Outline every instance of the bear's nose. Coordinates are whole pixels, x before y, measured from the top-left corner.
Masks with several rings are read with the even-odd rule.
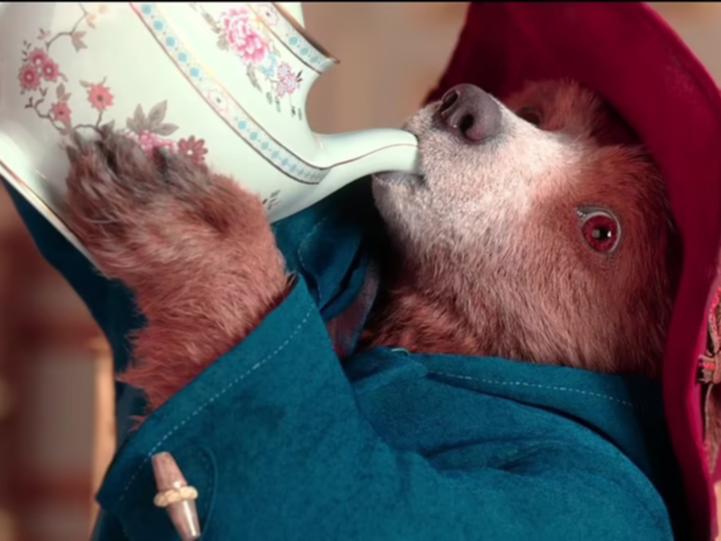
[[[494,136],[500,131],[501,117],[501,109],[492,97],[477,86],[470,84],[461,84],[453,87],[444,94],[439,108],[435,114],[444,128],[458,135],[467,143],[478,144]]]

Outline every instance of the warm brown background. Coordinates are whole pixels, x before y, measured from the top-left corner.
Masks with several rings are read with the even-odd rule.
[[[0,541],[75,541],[86,538],[93,511],[92,494],[112,450],[110,362],[87,311],[61,278],[39,257],[3,190],[0,190]],[[306,26],[342,63],[323,77],[311,95],[308,114],[317,131],[335,131],[373,127],[396,127],[418,106],[429,87],[433,85],[453,47],[465,13],[465,3],[305,3]],[[721,3],[652,3],[682,35],[717,79],[721,81]]]

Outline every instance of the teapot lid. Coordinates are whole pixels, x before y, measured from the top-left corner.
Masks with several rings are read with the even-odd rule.
[[[703,439],[702,382],[697,378],[700,357],[704,354],[707,340],[707,321],[719,283],[718,264],[721,240],[721,92],[705,68],[675,32],[649,6],[639,3],[487,3],[470,4],[465,23],[449,65],[427,100],[438,99],[447,88],[463,82],[473,83],[500,97],[518,90],[526,80],[571,78],[593,90],[614,107],[638,135],[656,161],[666,181],[673,212],[683,243],[683,268],[666,346],[663,377],[665,410],[674,450],[683,474],[686,496],[696,539],[707,539],[716,528],[713,482],[718,476],[709,466]]]

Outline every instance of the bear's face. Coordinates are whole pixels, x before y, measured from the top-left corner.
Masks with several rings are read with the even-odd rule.
[[[373,181],[374,199],[411,279],[428,284],[430,294],[449,304],[481,332],[496,332],[497,351],[484,352],[538,362],[567,364],[603,371],[657,373],[672,301],[674,280],[667,256],[673,240],[673,228],[662,179],[642,150],[633,144],[633,136],[592,93],[571,82],[532,83],[502,103],[470,85],[461,85],[414,115],[404,127],[419,137],[422,176],[399,173],[378,174]]]

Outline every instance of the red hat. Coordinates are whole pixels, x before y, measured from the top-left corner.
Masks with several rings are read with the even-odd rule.
[[[447,88],[462,82],[473,83],[500,97],[519,89],[525,81],[569,77],[597,92],[632,126],[658,164],[667,183],[673,212],[683,241],[683,270],[666,347],[664,366],[665,409],[675,453],[683,474],[688,505],[694,527],[694,538],[707,540],[715,531],[716,510],[713,483],[718,473],[710,471],[704,445],[702,386],[698,379],[699,361],[706,348],[709,316],[719,284],[718,259],[721,242],[721,93],[706,69],[675,33],[650,7],[639,3],[471,3],[461,36],[446,72],[428,99],[438,99]]]

